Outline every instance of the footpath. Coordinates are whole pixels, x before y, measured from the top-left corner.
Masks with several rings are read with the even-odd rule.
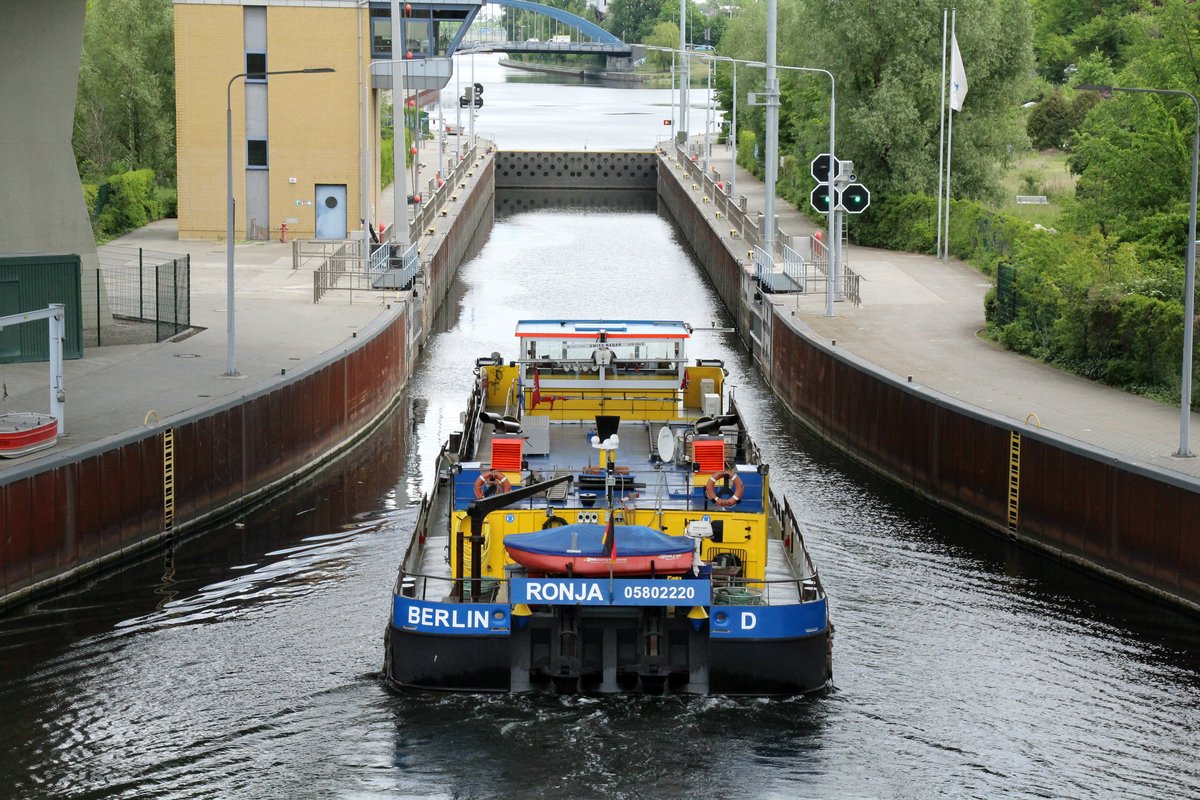
[[[139,248],[191,257],[191,331],[159,343],[85,347],[83,358],[64,361],[66,436],[53,448],[15,459],[0,459],[0,480],[13,467],[62,455],[69,450],[102,442],[155,421],[151,411],[161,420],[257,392],[332,352],[352,348],[354,335],[382,315],[397,293],[373,291],[332,291],[313,303],[313,267],[292,269],[292,243],[279,243],[277,229],[271,241],[235,241],[236,357],[237,377],[226,377],[227,347],[227,262],[225,241],[179,240],[177,220],[160,220],[98,248]],[[0,413],[49,410],[49,368],[43,363],[0,364]],[[422,142],[422,184],[432,178],[438,161],[435,141]],[[391,222],[393,205],[390,185],[382,193],[376,219]],[[438,227],[449,227],[454,214],[437,220]],[[453,142],[446,157],[455,155]]]
[[[929,256],[850,246],[846,252],[848,265],[862,276],[860,306],[837,302],[832,317],[825,316],[824,296],[764,295],[766,300],[783,308],[782,319],[804,324],[818,335],[895,374],[960,401],[1018,421],[1036,422],[1043,428],[1111,452],[1124,459],[1200,478],[1200,458],[1177,458],[1180,410],[1073,376],[1002,349],[983,338],[983,300],[992,280],[956,259],[946,264]],[[332,292],[313,304],[311,269],[292,270],[291,243],[239,241],[235,248],[238,377],[226,377],[226,263],[224,242],[179,240],[174,220],[155,222],[112,243],[191,256],[193,335],[150,345],[122,345],[86,348],[85,358],[65,362],[67,436],[55,448],[18,459],[0,461],[0,471],[140,428],[151,410],[162,419],[253,392],[336,349],[349,347],[354,334],[381,315],[390,297],[370,292]],[[1,411],[48,411],[48,369],[45,363],[0,365]],[[775,203],[781,229],[791,235],[812,234],[817,228],[795,208],[780,199]],[[763,182],[738,167],[735,194],[746,196],[751,213],[764,209]],[[713,166],[726,177],[730,168],[726,146],[713,147]],[[383,191],[376,219],[391,219],[391,189]],[[437,164],[436,142],[424,142],[421,158],[426,165]],[[1192,450],[1200,449],[1200,415],[1191,414]],[[421,172],[424,183],[436,167]],[[736,252],[745,243],[730,240]]]
[[[886,370],[962,402],[1020,422],[1026,422],[1110,452],[1121,458],[1200,478],[1200,457],[1180,458],[1173,455],[1179,448],[1180,412],[1178,406],[1170,406],[1080,378],[1006,350],[984,338],[983,298],[993,283],[992,278],[953,258],[947,264],[933,257],[850,245],[845,249],[845,262],[862,277],[860,307],[847,302],[834,303],[834,316],[825,316],[825,296],[764,294],[764,300],[782,308],[784,321],[799,321],[821,337]],[[735,195],[745,195],[751,217],[765,209],[765,188],[762,181],[738,166],[735,178]],[[775,205],[780,229],[789,235],[811,235],[819,228],[789,203],[777,199]],[[730,172],[729,148],[713,146],[712,166],[725,178]],[[1200,415],[1190,414],[1190,451],[1200,453]],[[726,237],[736,253],[745,243]],[[851,237],[854,222],[847,214]]]

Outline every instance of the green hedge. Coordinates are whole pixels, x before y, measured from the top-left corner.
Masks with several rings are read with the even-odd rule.
[[[154,172],[150,168],[111,175],[99,190],[95,208],[94,223],[98,239],[112,238],[145,225],[164,216],[164,207],[158,196]]]
[[[963,199],[951,202],[949,252],[990,275],[1001,263],[1014,268],[1013,296],[1006,299],[1015,312],[1013,319],[997,320],[997,288],[993,288],[984,303],[990,334],[1006,348],[1042,359],[1089,378],[1167,400],[1179,392],[1183,321],[1182,284],[1155,245],[1132,244],[1096,233],[1085,235],[1036,228],[1024,221]],[[854,228],[860,244],[933,254],[936,246],[936,198],[910,194],[893,199],[873,198],[872,206]]]

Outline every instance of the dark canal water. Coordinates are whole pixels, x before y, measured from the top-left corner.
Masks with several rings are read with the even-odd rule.
[[[403,404],[375,435],[328,471],[237,521],[78,588],[0,617],[0,797],[139,798],[600,797],[1155,798],[1200,797],[1200,623],[1069,570],[911,500],[826,451],[791,422],[754,373],[734,336],[713,331],[697,333],[692,354],[724,358],[775,481],[795,505],[828,590],[837,629],[834,690],[822,697],[790,700],[467,696],[389,692],[378,678],[392,582],[438,446],[457,425],[473,358],[497,350],[510,353],[514,320],[539,316],[673,317],[704,325],[726,316],[653,197],[626,197],[608,211],[603,198],[555,210],[526,211],[528,198],[499,198],[495,229],[478,257],[465,266]]]

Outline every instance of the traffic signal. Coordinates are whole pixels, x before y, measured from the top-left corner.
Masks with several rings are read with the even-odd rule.
[[[860,183],[851,183],[839,192],[840,205],[847,213],[856,214],[862,213],[870,204],[870,194],[868,189]]]
[[[840,173],[841,167],[841,162],[831,158],[830,154],[826,153],[822,153],[812,160],[810,167],[810,174],[819,182],[826,183],[829,179],[830,164],[832,161],[833,177],[837,178]]]
[[[814,188],[810,196],[810,203],[815,210],[821,213],[829,213],[831,206],[830,199],[827,185],[821,184]]]

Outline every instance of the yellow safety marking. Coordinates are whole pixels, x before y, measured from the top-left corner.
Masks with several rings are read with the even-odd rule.
[[[1014,535],[1017,529],[1019,518],[1020,461],[1021,451],[1021,435],[1015,431],[1011,431],[1010,437],[1009,491],[1008,496],[1008,528]]]
[[[174,428],[167,428],[163,434],[163,490],[164,530],[169,530],[173,528],[175,512],[174,450]]]

